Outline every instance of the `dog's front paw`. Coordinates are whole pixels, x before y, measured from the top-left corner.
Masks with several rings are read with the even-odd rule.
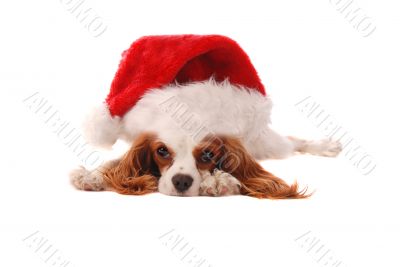
[[[217,181],[215,177],[210,174],[209,175],[203,178],[204,179],[200,185],[200,195],[205,196],[216,196],[218,195],[217,186]]]
[[[207,173],[203,175],[203,181],[200,185],[200,195],[207,196],[222,196],[235,195],[240,193],[240,189],[241,185],[239,181],[234,177],[228,173],[218,170],[217,170],[212,173],[214,174]]]
[[[332,157],[336,157],[342,150],[342,144],[338,141],[334,141],[330,139],[325,139],[320,141],[320,154],[321,156]]]
[[[218,170],[219,174],[215,175],[219,178],[217,178],[218,183],[217,184],[217,192],[218,190],[220,196],[233,195],[235,195],[240,194],[240,190],[241,184],[237,179],[228,173],[224,172]]]
[[[103,181],[103,177],[92,172],[90,172],[85,168],[81,166],[80,168],[71,171],[69,175],[71,183],[78,189],[82,190],[91,191],[100,191],[105,189]]]

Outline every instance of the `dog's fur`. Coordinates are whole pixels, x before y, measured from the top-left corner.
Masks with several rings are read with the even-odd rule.
[[[298,190],[297,184],[290,185],[263,169],[255,160],[285,158],[296,153],[307,153],[324,156],[336,156],[341,150],[340,144],[329,140],[309,141],[279,135],[269,127],[270,120],[271,100],[254,90],[233,85],[227,81],[219,83],[211,80],[183,85],[173,85],[160,89],[151,90],[123,117],[119,127],[115,129],[120,138],[132,143],[132,147],[121,159],[109,162],[94,171],[90,172],[83,168],[71,172],[72,183],[79,189],[92,190],[113,190],[123,194],[144,194],[157,191],[165,194],[182,196],[243,194],[260,198],[303,198],[308,196],[304,190]],[[180,180],[191,178],[189,187],[183,191],[178,189],[175,182],[178,175]],[[167,156],[160,156],[159,148],[169,152]],[[209,161],[204,162],[204,154],[213,155]],[[89,132],[95,130],[94,126],[89,128]],[[96,122],[96,117],[89,119]],[[115,121],[119,118],[109,118]],[[96,133],[90,133],[93,137]]]

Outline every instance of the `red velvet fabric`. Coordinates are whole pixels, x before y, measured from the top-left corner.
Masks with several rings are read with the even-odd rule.
[[[175,81],[182,83],[205,80],[213,76],[217,82],[228,78],[231,83],[256,89],[265,96],[265,89],[255,69],[246,53],[240,47],[237,43],[228,37],[216,35],[166,35],[164,36],[146,36],[139,39],[132,44],[129,49],[125,51],[111,86],[110,92],[106,99],[111,115],[122,117],[129,109],[133,107],[148,89],[162,87]]]

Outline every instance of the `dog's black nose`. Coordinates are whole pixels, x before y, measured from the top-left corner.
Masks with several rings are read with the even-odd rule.
[[[172,177],[172,182],[174,186],[178,192],[183,192],[189,189],[192,184],[193,180],[193,179],[191,176],[182,174],[177,174]]]

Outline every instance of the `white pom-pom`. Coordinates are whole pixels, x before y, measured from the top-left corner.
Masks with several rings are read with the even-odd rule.
[[[112,117],[106,104],[104,104],[95,108],[89,113],[84,122],[84,135],[87,141],[92,145],[101,147],[106,148],[111,148],[112,146],[117,140],[119,136],[121,126],[120,125],[121,120],[118,116]]]

